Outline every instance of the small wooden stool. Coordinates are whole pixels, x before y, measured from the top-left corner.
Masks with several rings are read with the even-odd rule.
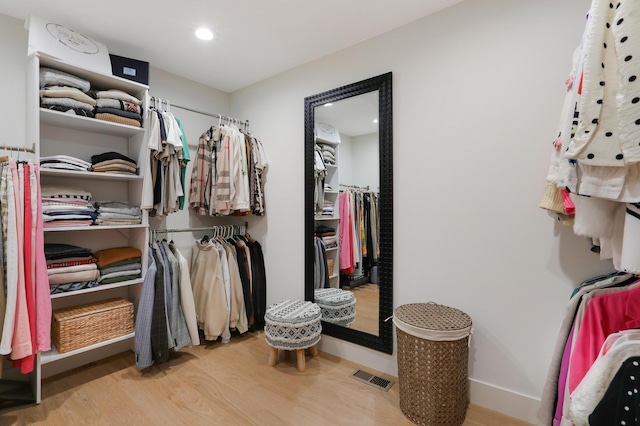
[[[297,351],[297,370],[303,373],[306,369],[305,358],[305,349],[309,348],[311,356],[316,356],[318,352],[316,346],[321,337],[321,311],[319,306],[314,303],[299,300],[293,301],[289,300],[272,305],[265,311],[265,340],[271,347],[269,361],[269,366],[276,366],[278,350]]]
[[[321,308],[322,321],[324,321],[341,326],[348,327],[355,321],[355,312],[356,298],[352,292],[336,288],[322,288],[320,289],[315,289],[314,294],[315,303]]]

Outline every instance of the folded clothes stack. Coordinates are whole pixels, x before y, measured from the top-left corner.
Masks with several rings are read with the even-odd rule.
[[[43,185],[41,187],[41,193],[43,209],[43,224],[45,228],[49,227],[66,226],[87,226],[92,225],[97,216],[93,205],[89,202],[91,198],[91,193],[80,188],[68,186]]]
[[[320,142],[318,142],[318,146],[320,147],[322,153],[323,159],[325,164],[331,165],[335,165],[336,163],[336,156],[335,158],[336,152],[335,147],[329,144],[325,144]]]
[[[139,249],[132,247],[118,247],[97,251],[95,254],[100,275],[98,282],[101,284],[109,284],[136,279],[141,277],[142,268],[141,259],[142,254]]]
[[[96,99],[96,111],[95,118],[107,121],[138,127],[142,127],[142,101],[135,97],[123,91],[112,89],[113,90],[93,91],[91,93]]]
[[[86,93],[90,90],[90,83],[86,80],[64,72],[43,66],[40,70],[40,99],[41,107],[57,111],[88,117],[94,117],[94,109],[96,105],[96,101]]]
[[[50,293],[54,294],[94,287],[98,285],[99,272],[96,264],[97,260],[87,248],[66,244],[55,244],[47,243],[44,248],[45,255],[49,280]]]
[[[137,161],[117,152],[106,152],[101,154],[91,156],[91,170],[95,172],[103,172],[125,174],[137,174]]]
[[[91,163],[78,158],[66,155],[55,155],[51,156],[40,157],[40,169],[57,169],[66,170],[83,171],[87,171],[91,168]]]
[[[323,204],[322,216],[325,217],[333,217],[334,215],[334,203],[330,201],[325,199],[324,203]]]
[[[94,223],[97,225],[132,225],[141,223],[141,209],[138,207],[132,207],[125,203],[114,201],[110,201],[106,202],[93,202],[98,216]]]
[[[337,247],[337,239],[336,235],[335,228],[330,227],[322,225],[315,228],[315,235],[320,238],[321,238],[326,248],[330,248]]]
[[[46,67],[40,67],[40,104],[42,108],[93,118],[116,123],[138,127],[142,127],[142,101],[131,94],[116,89],[106,90],[91,90],[90,82],[77,76],[58,70]]]

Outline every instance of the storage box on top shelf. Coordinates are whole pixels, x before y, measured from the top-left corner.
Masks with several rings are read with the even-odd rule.
[[[110,54],[110,57],[113,75],[141,83],[141,84],[149,85],[149,63],[147,62]]]

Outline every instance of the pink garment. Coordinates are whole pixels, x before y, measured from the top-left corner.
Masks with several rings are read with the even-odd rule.
[[[44,252],[44,238],[42,214],[41,191],[39,174],[37,165],[33,165],[37,193],[36,202],[36,211],[35,258],[35,293],[36,315],[36,331],[37,351],[49,351],[51,348],[51,340],[50,336],[51,327],[52,309],[49,286],[46,260]]]
[[[571,356],[569,378],[569,392],[573,392],[582,380],[597,357],[608,335],[617,331],[640,327],[640,286],[623,291],[595,296],[587,305]]]
[[[345,191],[339,195],[339,209],[340,213],[339,236],[339,244],[341,248],[339,259],[339,269],[347,273],[354,272],[353,256],[351,252],[352,244],[352,223],[350,200],[349,193]]]
[[[11,166],[15,198],[15,204],[17,228],[18,258],[18,275],[15,319],[13,339],[12,341],[10,359],[15,360],[21,359],[32,354],[32,350],[29,317],[27,307],[24,268],[24,227],[23,223],[24,211],[24,190],[20,188],[23,183],[19,176],[16,163],[12,161]]]
[[[561,191],[563,206],[566,214],[571,215],[575,214],[575,206],[571,198],[570,194],[566,189],[562,189]]]
[[[14,360],[13,364],[14,368],[20,367],[21,373],[26,374],[32,372],[34,367],[36,343],[35,334],[35,313],[33,271],[33,231],[32,227],[33,223],[33,203],[31,185],[31,173],[29,165],[23,165],[24,210],[24,261],[25,291],[30,330],[31,344],[32,349],[31,354],[21,359]]]

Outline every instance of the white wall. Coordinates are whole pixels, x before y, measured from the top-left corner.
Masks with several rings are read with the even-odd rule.
[[[471,0],[404,27],[231,94],[232,113],[251,117],[254,132],[269,146],[271,164],[267,193],[268,210],[266,241],[269,302],[303,295],[303,177],[304,97],[389,71],[393,71],[394,171],[394,305],[432,301],[462,309],[472,317],[474,326],[471,351],[472,401],[533,421],[536,401],[540,398],[557,332],[571,289],[582,280],[611,269],[610,262],[601,262],[585,240],[574,235],[539,208],[547,167],[571,62],[571,55],[581,37],[589,1],[541,1]],[[395,358],[323,336],[322,349],[392,374],[396,372]]]
[[[339,182],[336,183],[347,184],[353,184],[354,175],[354,171],[351,166],[353,162],[353,141],[352,137],[344,134],[340,134],[340,143],[337,147],[338,156],[337,159],[338,162]],[[334,190],[340,190],[337,186]]]
[[[0,139],[0,146],[6,145],[11,146],[21,146],[26,143],[26,101],[25,103],[27,60],[27,33],[23,26],[23,22],[5,15],[0,14],[0,41],[0,59],[0,92],[5,100],[0,103],[0,120],[3,130]]]
[[[377,133],[370,133],[352,138],[352,144],[353,156],[351,166],[354,175],[353,184],[359,186],[368,186],[371,191],[379,191],[379,150],[378,148],[379,138]]]

